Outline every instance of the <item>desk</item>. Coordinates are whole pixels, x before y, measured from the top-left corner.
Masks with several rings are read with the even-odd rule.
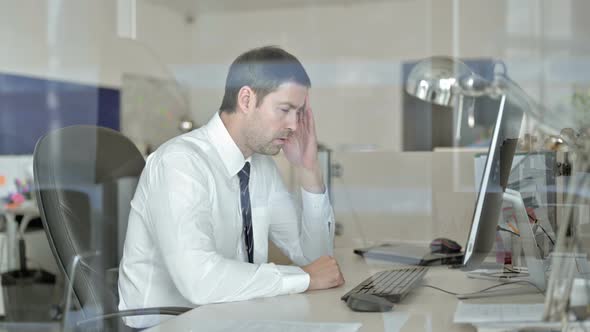
[[[7,257],[6,271],[18,270],[20,267],[18,263],[19,259],[18,244],[17,245],[18,233],[18,225],[16,221],[16,215],[23,215],[23,219],[21,222],[21,230],[24,234],[26,227],[31,220],[39,216],[39,211],[35,201],[32,200],[26,201],[17,207],[13,208],[8,208],[0,204],[0,215],[4,215],[6,219]]]
[[[373,273],[393,266],[370,262],[352,253],[352,249],[336,249],[335,254],[345,278],[346,282],[344,286],[333,289],[239,302],[209,305],[196,308],[184,314],[168,320],[148,331],[183,331],[198,329],[200,320],[271,320],[321,322],[358,322],[362,323],[361,331],[476,331],[471,325],[461,325],[453,324],[453,317],[458,301],[455,297],[430,288],[416,288],[400,303],[396,305],[391,313],[364,313],[352,312],[340,298],[345,293]],[[447,290],[464,293],[476,291],[497,283],[492,281],[468,279],[461,270],[453,270],[443,266],[430,268],[424,279],[424,283],[440,287]],[[471,300],[480,303],[505,303],[509,302],[532,303],[542,303],[544,297],[540,294],[532,294],[500,298]]]

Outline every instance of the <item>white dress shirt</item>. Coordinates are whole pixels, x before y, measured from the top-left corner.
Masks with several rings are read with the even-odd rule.
[[[267,263],[269,237],[294,263],[300,266],[306,265],[323,255],[333,255],[334,216],[327,194],[312,194],[302,189],[302,209],[300,218],[291,197],[286,189],[273,159],[268,156],[255,154],[246,160],[216,113],[207,125],[168,141],[148,157],[132,202],[119,276],[120,310],[127,309],[166,306],[193,306],[220,302],[235,301],[302,292],[308,288],[310,276],[297,266],[285,266]],[[238,173],[247,161],[251,163],[249,188],[251,201],[254,248],[254,264],[247,262],[240,207],[240,191]],[[141,327],[157,324],[162,317],[136,317],[126,319],[128,326]]]

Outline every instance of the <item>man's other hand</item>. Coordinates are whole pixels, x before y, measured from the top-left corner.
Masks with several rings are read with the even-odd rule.
[[[332,256],[323,256],[310,264],[301,268],[310,275],[310,283],[307,290],[327,289],[340,286],[344,284],[344,279],[337,262]]]

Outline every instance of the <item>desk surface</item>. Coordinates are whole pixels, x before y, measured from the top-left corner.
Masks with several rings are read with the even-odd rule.
[[[360,331],[475,331],[471,325],[459,325],[453,323],[453,317],[458,301],[455,297],[431,288],[420,287],[415,289],[400,303],[396,304],[392,312],[384,313],[360,313],[351,311],[340,298],[344,294],[373,273],[396,266],[381,264],[366,260],[352,253],[352,249],[338,249],[335,254],[345,278],[346,284],[340,288],[238,302],[208,305],[196,308],[182,315],[172,318],[153,328],[149,331],[181,331],[193,329],[199,326],[199,321],[224,320],[258,320],[348,323],[358,322],[362,324]],[[444,266],[431,267],[424,279],[424,284],[436,286],[453,292],[466,293],[479,290],[497,283],[493,281],[469,279],[462,271],[450,269]],[[475,303],[542,303],[544,297],[540,294],[470,300]]]

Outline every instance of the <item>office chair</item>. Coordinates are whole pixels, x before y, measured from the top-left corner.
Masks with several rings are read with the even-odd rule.
[[[70,316],[63,321],[67,328],[101,330],[128,329],[121,321],[121,317],[151,314],[178,315],[193,308],[165,307],[118,311],[118,293],[117,289],[118,269],[132,196],[145,163],[144,158],[130,140],[118,132],[106,128],[83,125],[77,125],[52,131],[39,140],[34,151],[34,166],[35,192],[41,217],[49,243],[58,264],[64,275],[68,295],[65,310]],[[69,300],[79,311],[70,312]]]

